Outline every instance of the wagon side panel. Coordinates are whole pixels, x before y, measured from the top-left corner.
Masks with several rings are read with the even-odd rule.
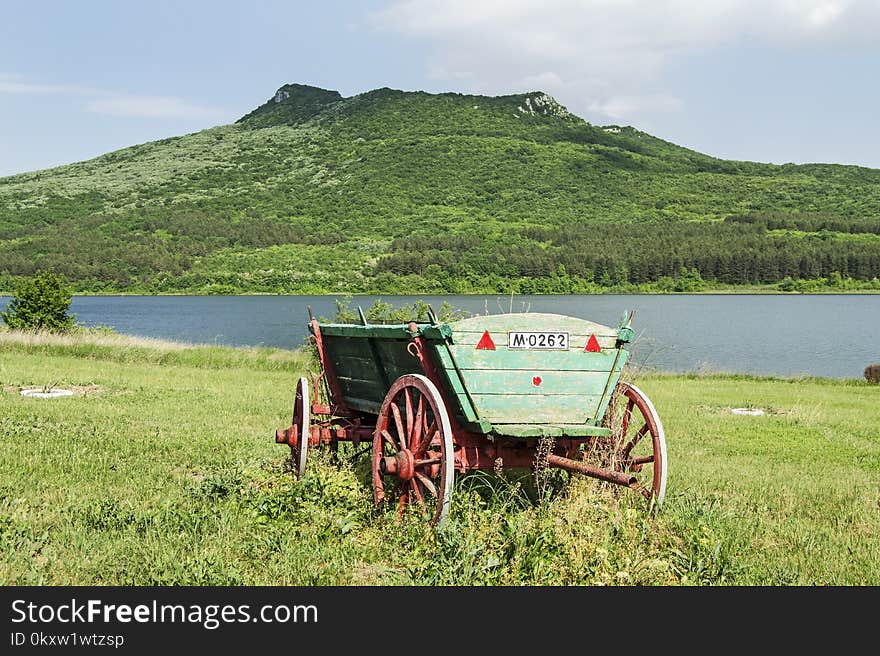
[[[329,336],[325,338],[327,352],[337,375],[346,405],[357,410],[378,415],[382,402],[392,383],[402,375],[422,372],[419,362],[407,352],[408,341],[383,338]]]

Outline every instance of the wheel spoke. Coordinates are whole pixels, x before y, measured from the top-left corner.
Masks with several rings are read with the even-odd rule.
[[[411,389],[409,387],[404,388],[405,406],[406,423],[405,427],[406,431],[406,442],[412,446],[413,444],[412,436],[413,428],[413,406],[412,402]]]
[[[435,423],[437,419],[433,418],[433,412],[432,415],[432,420],[429,424],[428,412],[425,412],[423,418],[423,429],[422,433],[425,437],[431,434],[431,430]]]
[[[377,489],[376,488],[375,502],[377,506],[389,499],[394,499],[396,494],[401,486],[400,482],[397,483],[390,493],[387,493],[385,488],[384,481],[381,476],[375,482]]]
[[[386,430],[382,430],[381,435],[385,440],[392,448],[396,452],[398,451],[398,447],[396,443],[390,433]]]
[[[631,399],[629,399],[627,406],[622,419],[621,428],[621,433],[620,437],[621,441],[625,438],[628,429],[629,423],[634,405],[634,401]]]
[[[647,433],[650,427],[646,422],[645,424],[638,432],[633,438],[624,448],[622,455],[623,459],[627,459],[629,455],[632,450],[636,445],[641,438]]]
[[[414,466],[419,467],[436,464],[442,463],[442,458],[438,457],[431,458],[418,460],[414,461]]]
[[[417,450],[419,448],[421,439],[423,434],[424,408],[424,398],[420,393],[414,420],[412,423],[412,430],[410,443],[413,450]]]
[[[421,445],[414,451],[413,455],[416,459],[425,454],[433,441],[435,437],[439,436],[439,430],[434,429],[432,433],[427,433]]]
[[[396,403],[392,403],[391,408],[401,446],[401,449],[406,449],[407,444],[406,437],[400,411]]]
[[[425,502],[423,496],[419,487],[419,483],[415,480],[411,480],[410,483],[415,498],[418,504],[423,511],[425,510]]]
[[[408,493],[405,489],[401,493],[400,498],[398,503],[398,507],[397,511],[399,516],[402,517],[405,511],[405,509],[408,499]]]
[[[437,490],[433,482],[428,477],[423,474],[419,472],[415,472],[415,476],[425,487],[434,497],[439,498]]]

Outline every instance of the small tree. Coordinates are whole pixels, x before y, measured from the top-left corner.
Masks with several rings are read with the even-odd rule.
[[[71,293],[62,277],[50,272],[42,272],[18,284],[15,290],[15,294],[4,312],[0,313],[4,322],[12,329],[40,329],[56,331],[66,331],[74,326],[75,315],[67,314],[71,304]]]

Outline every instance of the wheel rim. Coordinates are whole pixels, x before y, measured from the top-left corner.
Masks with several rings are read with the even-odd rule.
[[[667,461],[665,433],[658,414],[647,395],[635,386],[627,383],[619,383],[609,405],[607,425],[613,430],[610,453],[610,465],[613,470],[634,475],[638,481],[638,490],[652,503],[660,507],[665,499],[667,476]]]
[[[452,460],[453,449],[449,417],[441,396],[435,385],[423,375],[403,375],[391,387],[384,400],[378,416],[373,442],[372,474],[375,504],[396,507],[399,516],[403,515],[409,506],[432,516],[432,523],[442,525],[449,512],[454,471]]]
[[[296,444],[292,445],[291,454],[295,472],[297,479],[301,479],[304,474],[307,461],[310,423],[309,418],[309,411],[310,405],[308,380],[302,376],[297,383],[292,425],[296,427],[297,431]]]

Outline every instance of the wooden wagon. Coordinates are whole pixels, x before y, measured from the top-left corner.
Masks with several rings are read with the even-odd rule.
[[[632,312],[615,328],[576,318],[552,314],[520,313],[481,316],[442,324],[431,311],[429,322],[389,325],[322,324],[312,316],[309,325],[321,364],[318,385],[326,389],[325,402],[317,402],[305,376],[297,383],[292,425],[276,432],[276,442],[290,445],[296,476],[304,475],[309,451],[318,445],[337,449],[340,442],[364,443],[372,453],[371,475],[375,504],[391,504],[402,514],[410,504],[428,512],[434,523],[443,523],[449,511],[455,471],[534,467],[539,459],[545,466],[582,474],[636,490],[653,506],[661,504],[665,494],[667,463],[665,437],[659,416],[645,393],[619,379],[629,354],[625,347],[632,339]]]

